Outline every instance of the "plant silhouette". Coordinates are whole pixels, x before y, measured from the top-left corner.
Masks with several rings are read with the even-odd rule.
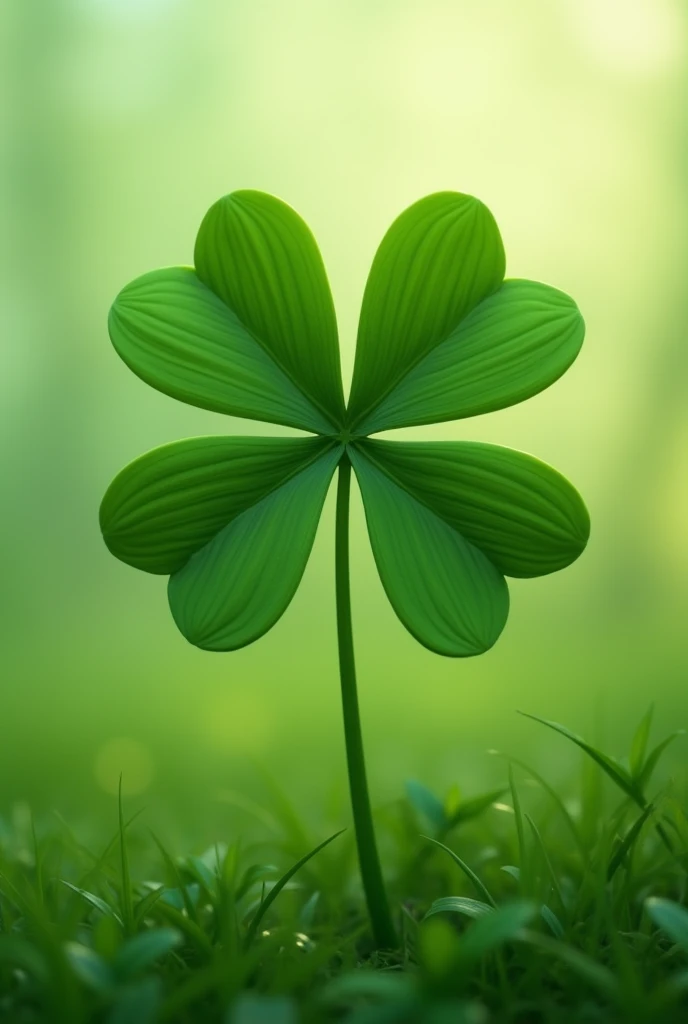
[[[123,361],[148,384],[193,406],[305,430],[313,438],[198,437],[167,444],[136,459],[113,480],[101,504],[100,522],[107,547],[120,559],[147,572],[169,575],[168,600],[176,624],[189,642],[209,651],[231,651],[260,638],[284,613],[303,575],[330,480],[338,470],[336,514],[336,595],[340,669],[349,779],[361,874],[375,940],[383,948],[397,941],[377,852],[367,785],[356,687],[349,579],[349,498],[352,465],[362,494],[373,553],[385,591],[399,619],[420,643],[440,654],[457,657],[481,654],[493,645],[506,623],[510,598],[504,576],[531,577],[556,571],[573,562],[588,542],[589,518],[579,494],[560,473],[529,455],[503,447],[472,442],[397,442],[369,438],[385,430],[467,417],[510,406],[544,390],[569,367],[581,347],[585,325],[573,300],[554,288],[527,280],[504,280],[505,258],[499,231],[489,210],[472,196],[442,191],[419,200],[394,221],[375,256],[363,298],[350,399],[344,403],[334,305],[320,253],[307,226],[289,206],[268,194],[246,190],[227,195],[212,206],[201,224],[195,247],[195,266],[160,269],[135,280],[117,296],[109,317],[110,338]]]

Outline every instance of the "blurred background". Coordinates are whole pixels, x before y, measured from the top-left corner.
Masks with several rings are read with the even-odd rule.
[[[520,406],[464,422],[398,432],[399,437],[480,439],[530,451],[568,475],[589,504],[594,529],[588,551],[569,571],[532,581],[513,581],[511,618],[497,647],[474,661],[445,660],[421,648],[396,620],[376,575],[357,493],[353,521],[353,592],[360,693],[374,802],[394,800],[412,775],[441,790],[456,780],[467,795],[504,774],[489,748],[529,757],[556,782],[575,763],[565,741],[515,714],[518,708],[561,721],[620,755],[649,701],[657,701],[656,735],[688,723],[688,434],[686,309],[688,16],[683,0],[485,0],[480,4],[441,0],[67,0],[9,0],[2,12],[2,306],[0,432],[2,495],[0,812],[29,801],[41,814],[57,809],[74,822],[112,822],[120,770],[131,807],[142,805],[192,835],[216,838],[232,815],[232,792],[260,798],[264,769],[276,775],[301,814],[348,823],[335,639],[332,493],[302,585],[282,621],[258,643],[232,655],[208,655],[186,644],[168,613],[164,579],[132,570],[109,555],[98,533],[98,505],[112,476],[135,456],[165,441],[206,433],[279,433],[279,428],[226,418],[182,405],[148,388],[121,364],[106,336],[107,307],[123,284],[156,266],[190,263],[202,213],[222,194],[244,187],[269,190],[294,206],[312,227],[326,259],[339,316],[345,379],[350,380],[358,309],[370,261],[385,230],[403,208],[431,190],[452,189],[478,195],[497,216],[507,251],[507,275],[544,280],[574,295],[587,321],[587,341],[575,366],[551,389]],[[677,748],[669,771],[682,772],[687,747]]]

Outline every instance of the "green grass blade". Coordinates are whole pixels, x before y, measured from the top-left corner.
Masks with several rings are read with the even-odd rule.
[[[215,906],[218,898],[218,874],[211,869],[201,857],[190,855],[180,860],[180,867],[199,887],[203,901]]]
[[[446,803],[443,807],[445,822],[434,837],[441,841],[445,840],[451,831],[455,828],[461,826],[478,817],[503,796],[506,791],[504,787],[467,799],[463,800],[448,813]],[[432,852],[430,847],[422,846],[414,855],[407,868],[407,875],[410,879],[421,870],[427,858]]]
[[[508,770],[509,784],[513,803],[519,853],[519,886],[522,891],[527,891],[528,885],[528,856],[525,839],[525,833],[523,825],[523,815],[521,810],[520,801],[514,780],[512,767],[509,763]]]
[[[310,860],[346,830],[342,828],[317,846],[293,865],[275,884],[260,905],[249,926],[245,941],[246,949],[250,946],[254,939],[261,921],[268,909],[291,878]]]
[[[539,830],[530,815],[526,813],[524,816],[528,822],[552,882],[553,887],[561,906],[565,907],[566,905],[560,884],[545,844]]]
[[[215,941],[221,945],[228,960],[236,960],[240,953],[241,943],[239,916],[237,906],[237,879],[240,854],[240,844],[238,840],[227,848],[222,859],[216,847],[216,860],[215,933]]]
[[[66,880],[61,879],[62,884],[80,896],[87,902],[102,913],[113,917],[121,927],[125,927],[121,915],[103,899],[92,893],[76,886]]]
[[[528,773],[543,789],[551,798],[559,810],[569,829],[584,862],[588,860],[588,851],[576,824],[566,807],[561,797],[545,778],[524,761],[508,755],[507,759],[510,764],[518,766]],[[498,751],[490,751],[490,753],[498,754]]]
[[[641,773],[645,757],[652,721],[654,710],[654,703],[651,703],[647,711],[638,726],[632,740],[629,757],[629,765],[631,774],[634,779],[637,779]]]
[[[548,953],[568,966],[580,977],[586,981],[606,998],[612,1000],[617,1000],[619,993],[619,987],[613,972],[607,967],[597,962],[577,948],[556,939],[530,931],[523,931],[518,938],[530,945],[535,946]]]
[[[119,836],[121,872],[121,882],[122,916],[125,934],[130,935],[134,933],[135,927],[133,907],[133,898],[129,862],[126,838],[126,825],[124,820],[122,794],[122,776],[120,774],[118,792]]]
[[[496,908],[497,904],[487,888],[478,876],[457,854],[444,844],[428,836],[422,835],[421,837],[434,844],[448,854],[462,871],[466,875],[483,898],[491,907]]]
[[[30,914],[33,906],[33,898],[30,890],[26,896],[16,886],[9,877],[0,872],[0,892],[23,913]]]
[[[636,820],[618,845],[610,859],[607,871],[607,880],[611,881],[617,871],[631,850],[637,839],[645,823],[654,810],[654,805],[650,803]]]
[[[555,937],[559,939],[564,936],[564,929],[559,919],[547,904],[543,904],[540,908],[540,916],[547,925]]]
[[[234,790],[222,790],[217,797],[218,802],[224,803],[231,807],[238,809],[246,813],[262,824],[271,832],[275,834],[279,833],[279,823],[276,817],[263,808],[259,803]]]
[[[36,896],[39,907],[43,908],[45,901],[42,856],[37,837],[35,826],[35,820],[32,812],[31,817],[31,828],[33,845],[36,876]]]
[[[626,770],[617,762],[560,724],[525,712],[519,711],[522,716],[533,720],[557,732],[574,743],[598,764],[598,765],[619,788],[629,796],[643,809],[646,805],[641,788]]]
[[[86,871],[82,884],[87,879],[100,876],[99,874],[108,870],[107,863],[109,857],[113,850],[117,847],[120,836],[120,829],[119,826],[107,844],[100,855],[95,855],[84,847],[79,846],[79,849],[93,861],[93,866]],[[130,817],[125,823],[125,831],[129,829],[133,823],[143,812],[143,808],[141,808]]]
[[[184,884],[177,866],[175,862],[160,840],[150,829],[150,834],[158,849],[163,859],[166,869],[174,881],[176,886],[179,890],[187,915],[193,921],[197,921],[197,913],[196,906],[189,893],[188,886]]]
[[[316,890],[310,896],[299,912],[299,926],[300,930],[307,931],[313,926],[318,905],[320,901],[320,892]]]
[[[667,737],[656,746],[648,756],[646,761],[638,778],[638,785],[643,789],[648,785],[662,755],[667,748],[675,739],[686,734],[685,730],[681,729],[674,732]]]
[[[432,904],[430,908],[424,916],[423,921],[436,914],[446,912],[458,913],[471,918],[476,919],[486,913],[491,913],[494,909],[490,904],[469,898],[461,897],[446,897],[435,900]]]
[[[532,920],[537,913],[537,906],[532,902],[519,900],[501,907],[481,916],[462,936],[460,947],[462,960],[475,961],[507,942],[517,938],[522,931]]]
[[[165,885],[159,885],[152,889],[137,902],[134,907],[134,919],[135,927],[138,928],[157,901],[161,898],[165,891]]]
[[[278,869],[275,865],[267,864],[252,864],[247,868],[236,887],[235,892],[235,898],[237,902],[244,897],[251,887],[260,882],[264,882],[277,874]]]

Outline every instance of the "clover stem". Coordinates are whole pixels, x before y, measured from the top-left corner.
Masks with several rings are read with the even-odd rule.
[[[335,550],[337,629],[345,740],[350,791],[360,869],[365,897],[374,937],[378,948],[392,949],[398,945],[383,880],[375,836],[368,790],[356,681],[351,610],[349,559],[349,520],[351,464],[345,453],[339,464],[337,493]]]

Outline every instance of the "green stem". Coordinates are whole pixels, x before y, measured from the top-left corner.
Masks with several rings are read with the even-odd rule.
[[[367,782],[356,681],[352,627],[349,570],[349,518],[351,465],[345,453],[339,465],[336,516],[336,537],[335,544],[337,624],[341,686],[347,763],[352,807],[361,876],[369,915],[376,944],[379,948],[396,949],[397,939],[384,886],[373,825]]]

